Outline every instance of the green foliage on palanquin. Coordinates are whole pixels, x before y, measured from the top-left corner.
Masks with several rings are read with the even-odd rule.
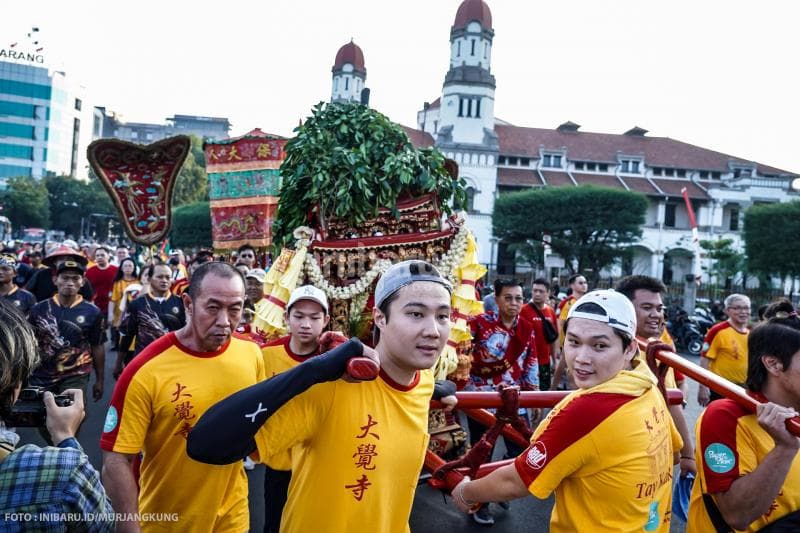
[[[191,147],[190,152],[187,157],[177,176],[173,193],[173,206],[179,206],[208,200],[208,179],[205,160],[203,150],[203,140],[199,137],[195,135],[190,135],[191,141]]]
[[[377,111],[356,103],[320,103],[313,108],[312,115],[295,130],[296,136],[286,143],[286,158],[281,167],[282,184],[276,220],[273,226],[273,240],[278,248],[289,243],[292,231],[298,226],[309,225],[309,213],[316,205],[318,221],[323,224],[332,217],[346,220],[351,224],[356,225],[376,216],[380,207],[395,209],[398,197],[405,192],[415,195],[436,191],[442,210],[448,213],[463,206],[465,199],[465,183],[463,178],[452,179],[445,169],[443,156],[436,148],[415,149],[402,128]]]
[[[744,228],[743,233],[748,270],[766,275],[797,276],[800,272],[800,207],[800,200],[786,203],[756,205],[747,209],[744,214]]]
[[[733,247],[734,240],[730,238],[721,238],[714,240],[701,240],[699,244],[705,252],[705,257],[711,261],[710,267],[703,267],[711,276],[715,277],[718,282],[725,282],[725,280],[734,276],[744,269],[746,260],[744,255]]]
[[[8,178],[7,188],[0,196],[0,203],[3,207],[2,214],[9,218],[14,228],[33,227],[50,228],[50,204],[47,189],[42,181],[29,176]]]
[[[118,215],[109,196],[90,168],[88,181],[81,180],[68,176],[55,176],[47,177],[43,180],[49,195],[49,203],[51,226],[55,229],[62,230],[68,235],[78,237],[82,228],[81,220],[92,214]],[[97,224],[98,238],[105,238],[108,227],[107,223]]]
[[[577,260],[577,271],[591,271],[590,277],[597,277],[601,269],[614,263],[627,253],[626,247],[636,242],[641,237],[648,201],[644,195],[619,189],[587,185],[578,187],[551,187],[528,190],[500,195],[495,201],[493,216],[493,230],[496,237],[528,255],[539,254],[544,236],[549,234],[552,251],[564,258],[569,268],[573,259]]]
[[[172,215],[172,228],[169,235],[171,247],[178,248],[208,247],[212,240],[210,205],[208,201],[198,202],[181,206],[174,209]]]

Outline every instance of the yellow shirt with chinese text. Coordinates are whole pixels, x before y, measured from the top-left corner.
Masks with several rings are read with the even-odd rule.
[[[682,443],[653,377],[645,365],[636,362],[633,371],[622,371],[613,378],[597,386],[573,392],[557,405],[535,431],[529,448],[514,461],[517,472],[532,494],[541,499],[547,498],[554,490],[556,503],[551,516],[550,529],[553,533],[583,531],[601,532],[670,531],[673,453],[682,447]]]
[[[186,435],[203,413],[217,402],[238,391],[265,379],[263,360],[257,345],[250,341],[234,338],[216,353],[196,352],[182,345],[172,332],[151,343],[126,367],[116,384],[106,419],[100,445],[103,450],[127,454],[143,453],[140,478],[139,513],[177,513],[178,522],[141,522],[142,531],[190,531],[241,532],[249,529],[248,484],[241,462],[223,466],[205,464],[190,459],[186,452]]]
[[[420,371],[408,388],[395,383],[383,372],[372,382],[350,383],[342,380],[318,384],[292,399],[271,416],[256,435],[258,454],[263,459],[291,448],[292,477],[281,523],[281,533],[368,531],[374,533],[407,532],[413,498],[428,442],[428,411],[433,389],[433,376],[430,370]]]
[[[749,333],[749,329],[743,332],[737,331],[727,320],[717,324],[707,331],[701,354],[710,360],[709,370],[722,377],[734,383],[742,385],[746,382],[748,359],[747,341]]]

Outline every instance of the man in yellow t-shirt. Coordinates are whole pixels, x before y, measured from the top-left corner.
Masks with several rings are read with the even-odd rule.
[[[247,479],[240,463],[224,466],[210,466],[191,460],[186,453],[186,438],[201,415],[213,404],[236,391],[265,379],[263,360],[257,344],[231,336],[232,331],[238,323],[244,302],[244,282],[238,271],[226,263],[211,262],[198,269],[183,297],[187,318],[187,325],[158,339],[141,352],[125,369],[117,382],[105,422],[101,443],[104,454],[103,479],[116,513],[161,513],[159,521],[119,522],[117,531],[206,531],[246,531],[249,527]],[[138,491],[131,467],[132,461],[141,450],[143,457]]]
[[[256,451],[263,461],[291,449],[292,478],[281,524],[282,533],[370,531],[380,533],[407,531],[413,497],[428,441],[427,428],[429,405],[434,386],[431,369],[446,343],[450,331],[451,286],[429,262],[407,261],[392,265],[377,282],[373,315],[378,341],[374,352],[353,339],[329,352],[311,358],[296,367],[222,401],[204,415],[190,435],[187,452],[196,459],[217,464],[238,460],[237,453]],[[352,383],[341,379],[350,358],[363,354],[379,360],[382,371],[375,381]]]
[[[560,402],[534,432],[531,446],[511,464],[477,480],[465,480],[453,490],[454,503],[469,512],[485,501],[505,501],[530,494],[543,499],[555,491],[555,504],[550,523],[550,532],[599,531],[669,531],[670,525],[673,463],[682,443],[652,374],[643,363],[635,359],[638,350],[634,340],[636,329],[636,313],[628,298],[614,291],[600,290],[589,293],[576,302],[568,314],[564,355],[579,389]]]
[[[748,357],[747,340],[749,332],[748,324],[750,317],[751,302],[748,296],[740,294],[731,294],[724,300],[725,312],[728,316],[728,320],[715,324],[706,334],[701,354],[700,366],[736,384],[743,386],[747,375]],[[698,403],[702,406],[706,406],[709,402],[723,397],[701,384],[698,388]]]
[[[772,305],[787,305],[782,318],[776,315],[755,327],[749,337],[749,354],[752,359],[748,369],[747,384],[748,394],[760,402],[756,414],[742,408],[736,401],[725,398],[710,403],[697,422],[696,433],[699,475],[693,486],[686,529],[690,533],[704,533],[710,531],[764,531],[785,532],[800,531],[800,440],[787,430],[786,420],[797,416],[800,409],[800,395],[798,387],[798,374],[800,368],[800,322],[789,301]],[[771,316],[769,307],[764,316]]]
[[[642,344],[647,345],[650,340],[654,339],[674,347],[664,325],[665,318],[662,294],[666,292],[666,287],[659,279],[642,275],[631,275],[620,280],[616,286],[616,290],[626,296],[632,303],[636,312],[637,325],[636,334],[636,341],[640,348],[637,359],[646,365],[645,352],[641,348]],[[694,450],[688,426],[681,405],[669,405],[668,409],[683,442],[683,447],[680,451],[680,471],[682,477],[689,473],[695,475],[697,470],[694,455]],[[664,381],[665,387],[669,389],[677,388],[674,371],[671,367],[667,372]]]

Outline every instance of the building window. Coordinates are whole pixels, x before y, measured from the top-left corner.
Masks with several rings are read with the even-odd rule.
[[[681,178],[685,178],[686,176],[686,170],[684,169],[677,169],[676,172],[676,176]]]
[[[479,98],[478,97],[475,101],[475,106],[476,110],[475,115],[476,118],[480,118],[481,116],[480,111],[480,107],[481,99]]]
[[[620,161],[620,171],[625,173],[638,174],[640,173],[640,161],[633,159],[624,159]]]
[[[337,77],[335,78],[334,79],[334,91],[338,91],[338,77]]]
[[[665,211],[664,224],[665,227],[675,227],[676,219],[676,204],[672,204],[668,203],[665,207]]]
[[[730,220],[729,227],[730,231],[739,231],[739,217],[740,211],[739,207],[732,207],[730,211]]]
[[[475,196],[476,192],[475,188],[471,187],[467,187],[465,192],[466,196],[466,209],[469,214],[475,212],[474,203]]]
[[[708,179],[709,175],[708,171],[699,171],[699,178],[702,179]]]
[[[463,112],[464,104],[464,99],[462,98],[459,99],[459,104],[458,117],[462,117],[464,116]]]
[[[460,57],[461,53],[461,40],[457,41],[457,54],[456,52],[457,57]]]
[[[575,162],[574,165],[576,171],[580,171],[584,170],[585,166],[586,165],[582,162]]]
[[[508,165],[513,166],[517,166],[518,164],[518,157],[508,157],[507,160]]]
[[[587,163],[586,166],[587,171],[596,171],[596,164],[594,163]]]
[[[608,172],[608,164],[598,164],[598,170],[601,172]]]
[[[734,178],[749,177],[752,175],[752,169],[750,168],[735,168],[734,171]]]
[[[438,131],[438,121],[435,120],[433,123],[434,129],[434,133],[437,133]]]
[[[711,172],[711,179],[713,179],[717,180],[721,179],[721,173],[717,171],[718,172]]]
[[[520,158],[520,165],[523,166],[527,167],[530,166],[530,158],[525,157],[521,157],[523,158]]]
[[[132,131],[131,134],[131,138],[133,139],[137,139],[138,137],[138,132],[134,131]]]
[[[498,156],[498,165],[504,165],[506,164],[507,160],[506,156]]]
[[[561,155],[553,154],[544,154],[543,159],[542,166],[550,168],[561,168]]]
[[[80,111],[82,107],[82,102],[81,100],[76,98],[74,106],[75,110]]]
[[[475,46],[476,44],[475,39],[471,39],[471,55],[474,56],[475,54]]]
[[[345,91],[349,90],[349,78],[347,77],[345,77]]]

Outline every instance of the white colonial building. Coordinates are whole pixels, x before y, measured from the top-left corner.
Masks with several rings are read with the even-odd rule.
[[[632,261],[617,268],[615,275],[631,273],[646,274],[676,283],[693,272],[693,251],[688,212],[681,192],[685,187],[696,215],[700,239],[733,238],[736,248],[743,249],[741,235],[743,211],[752,204],[788,201],[799,196],[790,186],[798,174],[667,138],[646,136],[647,131],[636,126],[621,134],[582,132],[579,125],[568,121],[552,129],[515,126],[494,116],[495,79],[491,72],[493,29],[491,11],[483,0],[464,0],[458,8],[450,33],[450,60],[440,97],[424,105],[417,115],[416,129],[405,128],[415,146],[435,146],[459,164],[459,173],[468,183],[470,224],[477,237],[481,262],[495,267],[501,275],[515,274],[514,256],[492,236],[491,221],[494,201],[499,193],[533,187],[570,187],[594,184],[641,192],[650,199],[641,241],[635,248]],[[339,50],[334,67],[332,100],[358,100],[353,83],[364,84],[366,77],[362,50],[350,42]],[[549,266],[564,264],[554,257]]]

